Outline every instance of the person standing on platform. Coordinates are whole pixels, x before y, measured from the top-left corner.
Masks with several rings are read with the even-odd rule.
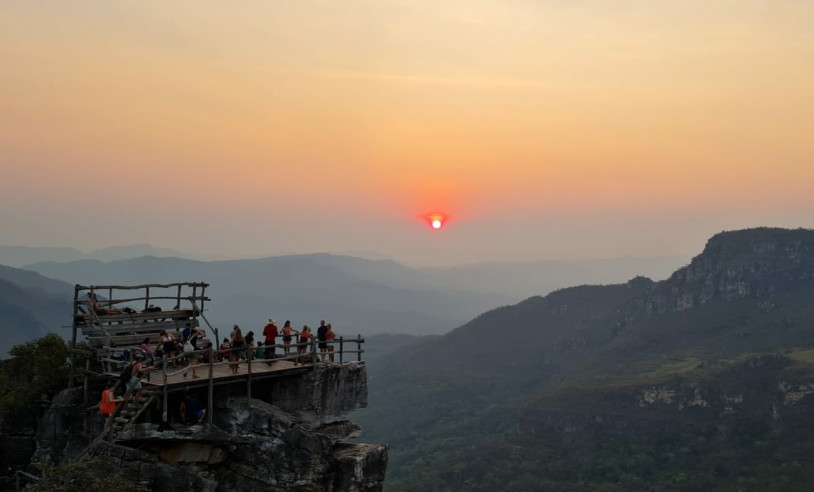
[[[183,347],[185,343],[190,340],[191,330],[191,323],[187,322],[185,325],[184,329],[182,331],[181,338],[180,342]]]
[[[238,374],[241,355],[242,355],[246,346],[246,341],[242,334],[241,330],[235,324],[234,334],[230,342],[231,351],[230,358],[230,367],[233,374]]]
[[[298,356],[295,362],[295,366],[299,363],[305,363],[301,356],[306,352],[309,342],[310,342],[311,330],[306,324],[302,329],[299,334],[299,342],[297,348],[297,352]]]
[[[292,333],[298,333],[291,328],[291,324],[290,320],[286,320],[283,328],[282,329],[282,338],[284,346],[284,351],[286,356],[289,354],[291,341],[292,341]]]
[[[168,357],[173,367],[176,365],[176,360],[175,360],[177,349],[174,336],[165,329],[162,329],[159,335],[159,344],[162,346],[165,356]]]
[[[185,351],[188,361],[188,365],[187,369],[182,375],[187,378],[187,373],[191,370],[192,374],[192,378],[199,378],[196,372],[196,367],[200,360],[201,354],[197,352],[198,350],[198,345],[199,340],[203,339],[205,335],[201,328],[195,327],[195,329],[190,331],[186,336],[188,337],[187,341],[184,345]],[[193,349],[191,351],[185,350],[189,348]]]
[[[321,361],[325,362],[327,358],[327,346],[326,339],[327,327],[324,320],[321,320],[320,326],[317,330],[317,338]]]
[[[326,333],[326,343],[330,361],[334,363],[334,347],[333,340],[335,339],[336,335],[332,328],[331,323],[328,323]]]
[[[276,338],[278,335],[278,327],[276,326],[276,322],[273,318],[269,318],[268,321],[263,330],[263,334],[265,338],[265,342],[264,344],[265,350],[264,359],[273,359],[275,356],[275,350]]]

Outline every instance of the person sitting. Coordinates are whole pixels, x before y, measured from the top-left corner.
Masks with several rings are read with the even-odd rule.
[[[109,315],[122,314],[122,311],[117,309],[113,309],[109,307],[106,309],[101,307],[98,300],[97,295],[93,292],[89,292],[88,295],[90,302],[92,310],[98,315]]]

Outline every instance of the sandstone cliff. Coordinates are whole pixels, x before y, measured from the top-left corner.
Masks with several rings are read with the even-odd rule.
[[[117,434],[114,443],[98,439],[85,448],[88,437],[82,417],[81,393],[75,390],[63,392],[42,421],[37,452],[32,461],[46,466],[44,476],[59,469],[47,467],[83,460],[90,462],[103,474],[113,470],[120,477],[144,490],[166,491],[217,490],[244,491],[284,490],[303,492],[322,491],[373,492],[382,490],[387,460],[387,445],[353,444],[344,441],[359,434],[359,426],[347,420],[347,412],[367,405],[367,377],[364,363],[350,363],[342,365],[318,365],[314,371],[252,383],[252,399],[245,396],[245,383],[233,383],[218,393],[213,410],[214,425],[184,426],[176,422],[161,426],[153,415]],[[98,432],[101,425],[97,416],[89,429]]]

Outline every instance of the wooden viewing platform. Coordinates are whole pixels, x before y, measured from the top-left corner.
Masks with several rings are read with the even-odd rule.
[[[338,366],[362,362],[364,338],[347,339],[342,337],[320,342],[313,335],[306,344],[291,343],[287,355],[283,344],[266,345],[262,349],[274,348],[275,358],[255,358],[258,348],[245,348],[238,354],[214,348],[219,341],[218,330],[211,325],[203,314],[205,303],[210,300],[205,294],[208,283],[189,283],[151,284],[132,286],[111,285],[97,286],[75,285],[70,385],[74,380],[76,354],[90,355],[102,364],[102,373],[96,375],[111,379],[119,379],[122,368],[138,354],[144,355],[143,366],[152,368],[141,375],[141,382],[147,397],[138,402],[131,398],[117,407],[112,436],[137,420],[153,401],[160,400],[162,408],[162,421],[167,423],[170,394],[193,388],[208,388],[207,422],[212,423],[212,399],[215,385],[245,385],[247,397],[251,397],[253,381],[313,372],[321,365]],[[179,353],[172,359],[159,351],[154,364],[146,364],[153,358],[142,353],[141,342],[149,337],[151,346],[157,345],[159,334],[165,330],[181,341],[181,332],[186,325],[201,329],[206,336],[202,341],[207,344],[200,350],[185,353],[179,343]],[[76,342],[80,330],[87,340],[91,352],[77,349]],[[93,375],[88,358],[85,369],[85,401],[88,396],[88,375]],[[154,304],[163,301],[174,306],[169,310]],[[239,357],[237,361],[228,361],[230,355]],[[323,343],[330,351],[319,349]],[[231,368],[236,365],[238,373],[234,374]],[[192,378],[193,367],[198,377]],[[199,318],[204,321],[205,327],[199,323]],[[197,358],[198,364],[189,365]]]

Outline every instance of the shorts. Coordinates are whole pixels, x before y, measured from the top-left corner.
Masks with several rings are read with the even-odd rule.
[[[175,353],[177,350],[174,342],[172,341],[165,341],[163,345],[164,348],[164,352],[168,354],[171,353]]]
[[[321,349],[327,349],[327,343],[323,342],[319,342],[318,344],[318,348]]]
[[[290,343],[292,339],[292,337],[290,336],[283,336],[283,341],[287,343]]]
[[[134,376],[130,378],[130,379],[126,385],[128,393],[129,392],[142,390],[142,385],[138,378]]]

